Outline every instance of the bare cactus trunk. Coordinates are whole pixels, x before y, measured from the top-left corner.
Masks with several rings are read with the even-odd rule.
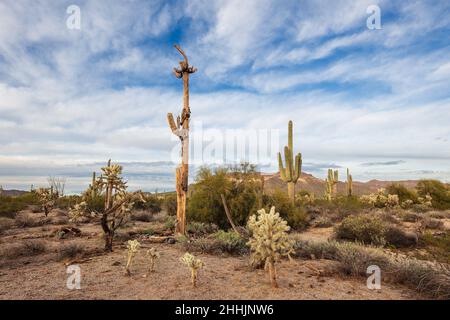
[[[175,45],[176,48],[184,58],[184,60],[179,62],[181,68],[179,69],[174,68],[174,73],[177,78],[183,78],[183,108],[181,116],[177,116],[176,124],[171,113],[167,115],[169,126],[174,134],[179,137],[182,145],[181,152],[181,164],[177,167],[176,172],[177,211],[177,220],[175,232],[179,234],[185,234],[186,230],[186,204],[188,188],[188,181],[189,145],[189,121],[190,117],[189,96],[189,74],[196,72],[196,69],[191,66],[189,66],[187,57],[184,52],[179,46]]]

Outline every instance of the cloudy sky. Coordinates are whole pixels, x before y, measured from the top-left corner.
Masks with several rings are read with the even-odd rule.
[[[180,111],[182,98],[182,82],[170,73],[181,58],[172,45],[178,42],[188,54],[190,61],[199,70],[191,78],[191,116],[207,131],[224,132],[238,128],[248,133],[266,130],[279,133],[280,150],[285,143],[288,119],[294,120],[295,149],[303,153],[304,170],[322,178],[328,167],[351,168],[356,180],[438,178],[450,182],[450,1],[435,1],[271,0],[95,1],[49,1],[1,0],[0,5],[0,184],[5,188],[29,188],[30,184],[45,184],[48,175],[67,177],[67,188],[74,193],[83,189],[92,170],[98,170],[109,157],[123,164],[131,187],[147,190],[173,189],[174,150],[178,145],[167,126],[166,113]],[[377,4],[381,10],[381,29],[367,29],[367,7]],[[67,7],[77,4],[81,14],[81,30],[67,28]],[[262,168],[265,172],[276,171],[276,162]]]

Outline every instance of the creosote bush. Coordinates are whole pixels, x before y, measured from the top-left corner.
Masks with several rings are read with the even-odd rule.
[[[366,215],[356,215],[352,216],[349,216],[344,219],[341,224],[335,227],[335,235],[337,239],[349,240],[354,241],[358,241],[367,244],[381,245],[382,246],[386,243],[384,238],[387,226],[379,217]]]
[[[178,242],[182,244],[183,248],[187,251],[194,252],[198,252],[210,254],[219,254],[242,255],[248,253],[248,247],[245,240],[238,234],[233,231],[226,231],[220,230],[216,232],[205,237],[195,238],[190,240],[185,237],[178,238]]]
[[[268,214],[264,209],[258,210],[257,215],[252,215],[248,222],[248,228],[252,234],[248,244],[251,249],[251,264],[256,266],[257,265],[264,264],[265,269],[269,271],[270,280],[273,287],[278,287],[276,272],[276,263],[280,261],[283,256],[289,256],[293,251],[293,243],[288,236],[288,232],[290,229],[286,221],[281,218],[278,212],[275,212],[275,207],[272,207]]]
[[[187,252],[186,252],[183,257],[180,258],[180,261],[190,268],[191,272],[191,282],[193,287],[197,287],[198,271],[205,266],[204,262],[197,258],[193,255]]]
[[[431,197],[431,201],[432,207],[441,210],[450,209],[450,191],[448,185],[445,184],[437,180],[421,180],[416,187],[418,195],[424,199],[427,195]]]
[[[309,217],[306,211],[303,206],[298,204],[294,205],[286,193],[281,190],[277,189],[270,195],[266,196],[264,200],[264,204],[266,208],[276,207],[281,217],[287,221],[288,225],[292,228],[296,230],[302,230],[307,227],[309,221]]]

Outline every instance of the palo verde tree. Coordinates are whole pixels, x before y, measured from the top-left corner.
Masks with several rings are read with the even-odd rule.
[[[113,244],[113,240],[116,230],[122,226],[127,222],[133,206],[136,201],[144,201],[141,191],[131,192],[126,192],[127,185],[122,176],[122,166],[115,164],[111,164],[111,160],[109,160],[107,166],[102,168],[102,175],[93,181],[87,190],[82,194],[82,201],[70,209],[71,220],[76,221],[82,217],[89,217],[95,219],[99,219],[102,229],[105,235],[105,251],[112,251]],[[91,198],[95,196],[105,201],[99,206],[96,200]]]
[[[284,146],[285,164],[284,168],[281,153],[278,153],[278,160],[279,166],[280,176],[283,181],[287,183],[288,191],[288,195],[292,203],[296,202],[295,201],[295,186],[301,174],[302,160],[302,156],[299,152],[295,157],[295,161],[293,154],[293,125],[292,121],[289,121],[288,126],[288,146]]]
[[[177,204],[177,214],[176,233],[185,234],[186,222],[186,203],[188,188],[188,162],[189,158],[188,154],[189,148],[189,121],[191,112],[189,105],[189,75],[196,72],[197,69],[189,65],[187,56],[184,52],[178,45],[173,45],[185,59],[179,62],[180,68],[174,68],[174,73],[177,78],[183,79],[183,109],[181,115],[177,117],[176,122],[173,117],[172,113],[168,113],[167,117],[170,129],[181,141],[181,164],[176,169],[176,182]]]

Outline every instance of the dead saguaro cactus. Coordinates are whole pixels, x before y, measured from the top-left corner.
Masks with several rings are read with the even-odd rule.
[[[180,68],[174,68],[174,73],[177,78],[183,79],[183,107],[181,116],[177,116],[176,122],[174,119],[172,113],[168,113],[167,117],[169,126],[171,130],[181,141],[181,164],[177,167],[176,172],[177,211],[177,220],[175,233],[185,234],[186,220],[186,202],[188,187],[188,176],[189,144],[189,122],[191,111],[190,113],[189,100],[189,75],[196,72],[197,69],[189,65],[187,57],[183,50],[177,45],[173,45],[180,53],[183,56],[184,60],[179,62]]]

